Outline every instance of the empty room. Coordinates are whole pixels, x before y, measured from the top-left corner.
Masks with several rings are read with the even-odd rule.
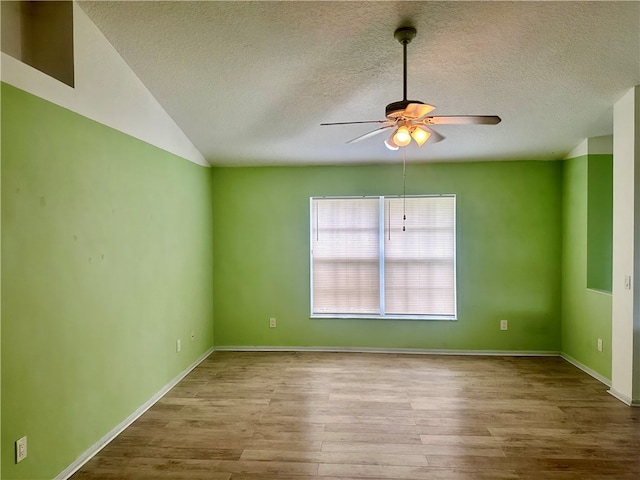
[[[1,480],[421,480],[640,479],[640,81],[640,2],[346,1],[106,1],[0,1],[1,40],[0,473]]]

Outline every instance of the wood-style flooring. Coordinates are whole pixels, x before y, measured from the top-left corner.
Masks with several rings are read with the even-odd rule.
[[[290,480],[420,479],[439,480],[499,480],[640,479],[640,409],[628,407],[606,393],[606,386],[557,357],[484,357],[345,353],[264,353],[216,352],[73,476],[72,480],[127,479]]]

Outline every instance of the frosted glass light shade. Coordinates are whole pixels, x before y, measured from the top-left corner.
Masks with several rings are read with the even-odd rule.
[[[400,126],[396,132],[393,137],[393,141],[399,146],[404,146],[408,145],[411,141],[411,135],[408,128],[405,126]]]
[[[418,126],[412,129],[411,134],[411,135],[418,145],[418,146],[422,146],[429,138],[431,136],[431,132],[428,131]]]
[[[394,142],[393,135],[392,135],[384,142],[385,146],[390,150],[394,150],[394,151],[399,149],[399,146]]]

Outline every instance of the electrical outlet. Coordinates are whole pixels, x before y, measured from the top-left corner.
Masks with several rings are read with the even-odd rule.
[[[177,339],[176,344],[176,352],[180,352],[181,350],[181,340],[179,339]]]
[[[601,338],[598,338],[597,341],[597,347],[598,351],[602,352],[603,350],[603,342]]]
[[[624,278],[624,288],[627,290],[631,290],[631,276],[629,275],[625,275]]]
[[[269,320],[269,327],[272,328],[276,328],[277,324],[276,323],[276,318],[272,317]]]
[[[501,320],[500,323],[500,330],[504,330],[504,331],[508,330],[508,321],[506,320]]]
[[[24,460],[27,456],[27,435],[15,441],[16,463],[22,462],[20,461]]]

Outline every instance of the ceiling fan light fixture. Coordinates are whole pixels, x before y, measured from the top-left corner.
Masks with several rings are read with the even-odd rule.
[[[390,150],[394,151],[399,149],[399,147],[394,141],[393,136],[395,135],[391,135],[384,143],[386,147]]]
[[[396,131],[392,138],[395,144],[399,146],[407,146],[411,141],[411,135],[409,129],[405,125],[401,125]]]
[[[428,140],[432,133],[418,126],[415,126],[411,131],[411,135],[415,141],[418,145],[420,147]]]

